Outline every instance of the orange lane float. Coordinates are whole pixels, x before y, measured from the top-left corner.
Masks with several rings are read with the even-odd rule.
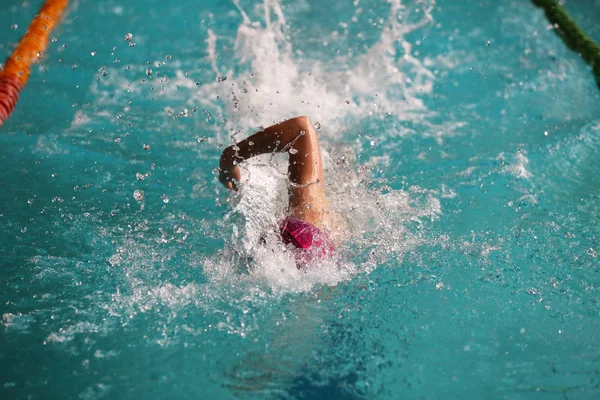
[[[47,46],[50,33],[54,27],[58,24],[63,13],[68,4],[68,0],[47,0],[31,23],[27,31],[12,54],[7,60],[4,67],[0,72],[0,126],[6,121],[14,109],[19,97],[21,91],[29,78],[31,65],[41,57]]]

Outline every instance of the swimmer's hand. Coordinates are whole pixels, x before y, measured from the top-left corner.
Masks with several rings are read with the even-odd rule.
[[[238,187],[237,183],[241,182],[241,173],[240,169],[237,165],[236,159],[238,158],[233,148],[234,147],[227,147],[223,152],[220,159],[219,170],[219,179],[222,184],[227,188],[231,190],[237,190]]]

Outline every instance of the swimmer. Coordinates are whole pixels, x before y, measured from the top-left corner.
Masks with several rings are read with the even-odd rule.
[[[241,180],[240,163],[257,155],[268,153],[287,153],[289,158],[288,169],[289,187],[288,185],[289,201],[288,215],[280,224],[281,238],[285,244],[291,244],[301,250],[296,257],[300,267],[316,255],[320,257],[333,254],[333,242],[331,235],[336,236],[340,226],[339,217],[328,209],[329,204],[325,192],[322,159],[316,131],[309,118],[301,116],[293,118],[267,128],[225,149],[220,158],[219,181],[230,190],[237,190],[238,184]]]

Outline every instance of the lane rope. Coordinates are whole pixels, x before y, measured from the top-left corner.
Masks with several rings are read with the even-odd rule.
[[[69,0],[47,0],[34,18],[27,31],[22,38],[17,47],[7,60],[3,68],[0,72],[0,126],[7,120],[14,109],[18,100],[21,91],[27,82],[31,71],[31,64],[35,63],[43,54],[46,49],[50,33],[58,24],[68,4]]]
[[[577,24],[569,15],[563,6],[554,0],[532,0],[533,4],[543,9],[548,20],[555,28],[555,32],[560,36],[567,47],[576,52],[591,66],[599,89],[600,89],[600,46],[593,41]]]

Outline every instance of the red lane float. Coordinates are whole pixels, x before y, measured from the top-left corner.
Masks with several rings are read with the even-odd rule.
[[[4,67],[0,72],[0,126],[6,121],[14,109],[18,100],[20,92],[24,87],[30,75],[31,65],[41,57],[46,49],[50,33],[54,27],[58,24],[62,15],[68,4],[68,0],[47,0],[31,23],[27,31],[12,54],[7,60]]]

